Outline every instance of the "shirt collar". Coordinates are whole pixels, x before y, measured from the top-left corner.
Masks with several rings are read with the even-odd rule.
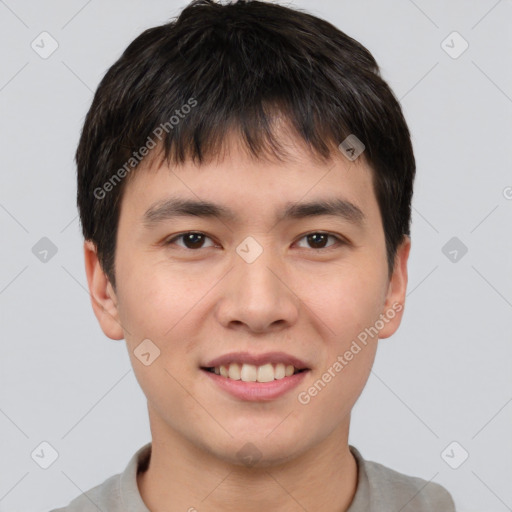
[[[130,460],[124,471],[120,476],[119,487],[120,499],[124,512],[150,512],[143,501],[138,488],[137,479],[137,473],[146,470],[150,459],[152,443],[149,442],[137,450]],[[368,512],[370,510],[370,487],[363,457],[355,447],[349,445],[350,450],[356,460],[358,469],[357,488],[351,503],[346,512]]]

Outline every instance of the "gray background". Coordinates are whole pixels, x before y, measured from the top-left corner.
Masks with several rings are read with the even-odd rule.
[[[292,4],[327,19],[366,46],[379,62],[384,76],[401,102],[412,133],[418,167],[415,192],[408,296],[403,324],[395,336],[381,341],[373,373],[354,411],[350,442],[359,448],[365,458],[380,462],[399,471],[441,483],[451,491],[460,512],[512,510],[512,389],[510,320],[512,316],[512,175],[511,168],[512,102],[512,1],[370,0],[296,0]],[[0,269],[1,342],[0,375],[0,511],[45,511],[68,503],[73,497],[123,470],[134,451],[151,439],[145,401],[132,372],[124,341],[109,341],[99,328],[89,301],[75,200],[76,187],[73,157],[83,120],[99,80],[132,39],[144,29],[167,21],[186,5],[184,1],[58,0],[37,2],[0,0],[0,128],[1,156],[0,215],[2,262]],[[30,47],[42,31],[48,31],[60,46],[45,60]],[[42,237],[50,238],[58,252],[42,263],[31,250]],[[34,455],[45,441],[54,447],[59,457],[47,470]],[[456,30],[470,46],[455,59],[445,51],[460,53],[462,41],[447,37]],[[460,462],[465,449],[470,457],[456,469],[449,467]],[[441,250],[452,237],[457,237],[456,246]],[[459,443],[442,458],[441,454],[452,441]],[[462,256],[461,242],[469,251]]]

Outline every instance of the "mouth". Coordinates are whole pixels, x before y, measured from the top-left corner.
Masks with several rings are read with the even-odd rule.
[[[247,382],[267,383],[288,378],[311,370],[304,361],[292,355],[282,352],[269,352],[257,354],[246,352],[231,352],[206,362],[200,367],[203,371],[214,374],[229,380]]]
[[[246,363],[233,362],[216,366],[206,367],[201,367],[202,370],[224,377],[231,380],[246,382],[254,382],[265,383],[283,379],[299,373],[305,372],[309,370],[308,368],[298,368],[291,364],[277,363],[276,364],[268,363],[257,365]]]
[[[223,392],[245,402],[266,402],[290,396],[291,391],[301,384],[311,370],[303,361],[289,354],[282,352],[269,352],[257,354],[246,352],[232,352],[201,364],[200,369],[204,374],[208,381]]]

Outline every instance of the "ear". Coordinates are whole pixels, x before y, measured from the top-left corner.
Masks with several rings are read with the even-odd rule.
[[[389,284],[385,302],[381,317],[385,325],[379,332],[379,338],[387,338],[394,334],[400,325],[404,309],[408,278],[407,265],[411,244],[410,237],[405,235],[402,243],[398,246],[395,258],[394,269]]]
[[[120,322],[117,304],[117,298],[108,278],[101,267],[97,254],[96,247],[92,241],[86,240],[84,243],[84,251],[85,267],[90,295],[93,309],[96,317],[102,329],[106,336],[114,340],[120,340],[124,338],[124,332]]]

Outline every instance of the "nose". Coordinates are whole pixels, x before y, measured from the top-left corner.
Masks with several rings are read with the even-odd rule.
[[[216,311],[218,321],[226,328],[235,328],[256,333],[272,332],[288,328],[298,320],[300,300],[293,290],[293,285],[287,275],[284,263],[269,249],[265,249],[259,257],[251,263],[236,255],[234,261],[234,267],[225,278],[221,289]]]

